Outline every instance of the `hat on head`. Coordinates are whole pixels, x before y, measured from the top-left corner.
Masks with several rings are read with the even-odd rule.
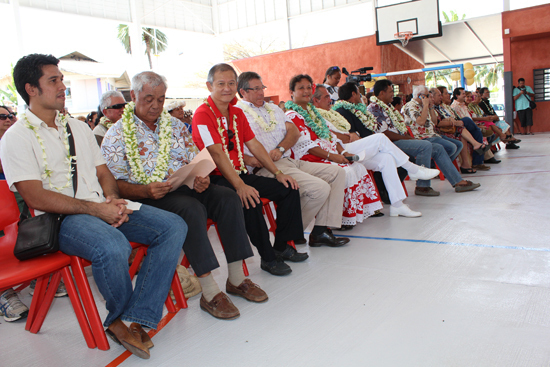
[[[173,100],[164,107],[167,109],[168,113],[169,112],[177,108],[186,106],[186,102],[183,100]]]

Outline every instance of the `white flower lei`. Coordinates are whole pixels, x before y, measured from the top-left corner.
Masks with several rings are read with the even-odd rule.
[[[330,122],[340,131],[344,133],[348,133],[351,128],[350,123],[339,113],[333,110],[325,110],[318,108],[318,111],[322,117],[326,120]]]
[[[276,119],[274,110],[270,108],[268,103],[264,103],[264,107],[269,114],[269,118],[270,120],[268,125],[262,116],[261,116],[253,109],[247,104],[242,101],[240,101],[236,104],[244,111],[252,116],[255,122],[266,132],[270,132],[274,130],[277,124],[277,120]]]
[[[233,118],[233,128],[235,140],[236,150],[237,148],[238,157],[240,165],[240,169],[235,169],[238,174],[242,173],[246,173],[248,172],[244,163],[243,154],[241,149],[240,140],[237,127],[237,117],[234,113]],[[213,109],[206,99],[204,103],[210,108],[210,109],[214,115],[218,124],[218,131],[222,141],[222,147],[228,159],[232,162],[229,153],[223,132],[224,132],[224,128],[221,122],[221,118],[217,117]],[[229,123],[228,126],[229,129]]]
[[[65,164],[67,165],[67,175],[66,173],[67,183],[62,187],[55,187],[52,182],[51,178],[53,171],[48,168],[47,156],[43,140],[38,133],[38,128],[30,123],[25,114],[24,118],[26,127],[34,132],[36,138],[42,150],[42,154],[44,169],[44,173],[40,174],[42,179],[48,179],[50,189],[54,189],[61,193],[66,188],[71,187],[72,185],[73,170],[71,166],[72,160],[76,161],[77,157],[70,154],[70,148],[68,139],[69,135],[67,128],[67,116],[58,113],[56,117],[63,128],[62,133],[61,140],[63,143],[67,153],[65,160]]]
[[[107,130],[111,128],[110,127],[114,125],[114,122],[112,122],[107,118],[104,116],[100,118],[99,124],[103,125]]]
[[[389,105],[385,103],[380,100],[375,96],[371,96],[370,101],[377,104],[390,118],[397,130],[403,134],[408,134],[408,130],[404,120],[403,116],[399,113],[395,109],[393,105]]]
[[[132,172],[137,182],[141,184],[148,184],[154,182],[160,182],[165,178],[168,168],[170,153],[172,142],[172,127],[170,114],[164,109],[161,114],[158,124],[159,132],[159,145],[155,168],[150,177],[145,173],[141,157],[139,153],[139,148],[136,135],[137,128],[134,119],[134,111],[135,103],[131,102],[126,105],[122,117],[122,123],[123,137],[125,142],[127,158]]]
[[[361,122],[366,128],[374,132],[377,124],[376,119],[371,113],[366,110],[366,106],[362,103],[356,104],[342,100],[338,100],[333,107],[334,111],[335,110],[341,107],[346,109],[352,112]]]

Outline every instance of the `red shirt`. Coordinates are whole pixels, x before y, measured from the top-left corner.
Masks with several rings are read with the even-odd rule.
[[[220,112],[211,98],[212,97],[208,97],[208,103],[211,107],[206,104],[202,104],[196,111],[193,117],[192,124],[193,128],[192,136],[195,143],[200,150],[211,145],[218,144],[222,144],[221,133],[225,141],[226,149],[229,142],[227,130],[227,120]],[[240,150],[244,155],[244,143],[252,140],[255,136],[244,113],[240,108],[229,105],[229,129],[239,136]],[[234,144],[234,148],[228,153],[235,169],[239,170],[241,166],[238,155],[236,136],[231,139]],[[217,168],[211,173],[215,175],[221,175],[221,173]],[[220,120],[222,133],[219,131],[219,125],[217,119]],[[234,116],[236,116],[236,129],[234,125]]]

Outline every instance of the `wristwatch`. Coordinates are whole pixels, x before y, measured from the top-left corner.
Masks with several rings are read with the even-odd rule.
[[[275,148],[277,149],[282,153],[280,154],[284,154],[286,150],[284,147],[278,146]]]

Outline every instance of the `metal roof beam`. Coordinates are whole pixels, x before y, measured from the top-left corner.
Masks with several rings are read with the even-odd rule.
[[[427,39],[423,39],[423,41],[427,43],[429,45],[437,52],[443,57],[450,63],[453,64],[453,61],[444,53],[430,41]]]
[[[488,53],[493,59],[496,62],[494,63],[498,63],[498,62],[494,56],[485,44],[481,39],[471,27],[467,21],[464,21],[464,24],[475,37],[479,42],[485,48]]]

